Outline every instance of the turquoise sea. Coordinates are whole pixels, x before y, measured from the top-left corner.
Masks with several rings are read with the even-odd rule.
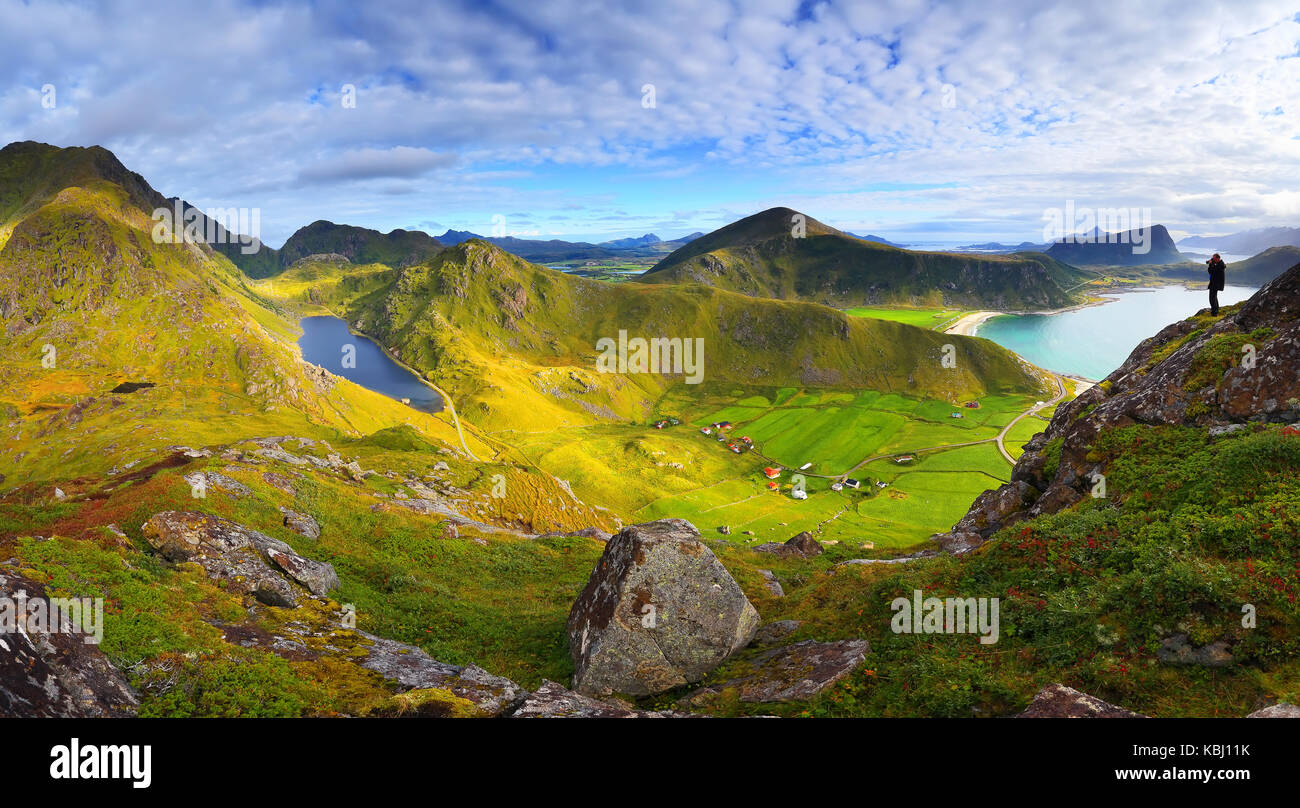
[[[1208,305],[1208,292],[1202,288],[1190,290],[1179,285],[1104,295],[1113,302],[1054,314],[1003,315],[992,318],[979,326],[975,335],[988,339],[1016,352],[1034,364],[1057,372],[1074,374],[1095,380],[1102,380],[1120,365],[1137,345],[1169,324],[1192,315]],[[1219,296],[1221,306],[1245,300],[1258,290],[1250,287],[1228,286]]]

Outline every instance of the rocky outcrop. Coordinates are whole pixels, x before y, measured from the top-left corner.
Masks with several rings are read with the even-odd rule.
[[[812,698],[846,677],[863,661],[870,648],[867,640],[847,640],[827,643],[810,640],[758,654],[748,665],[748,670],[733,679],[695,691],[684,700],[691,705],[702,705],[731,690],[740,701],[756,703],[800,701]]]
[[[44,586],[8,568],[0,568],[0,598],[7,604],[23,604],[22,612],[29,617],[32,613],[27,604],[44,600],[48,617],[43,626],[34,619],[27,619],[17,610],[0,616],[0,717],[108,717],[133,715],[139,703],[138,697],[121,674],[85,633],[72,624],[71,616],[47,601]]]
[[[554,682],[544,681],[539,689],[526,697],[510,717],[515,718],[645,718],[694,717],[688,714],[672,711],[653,711],[639,710],[601,701],[573,692]]]
[[[156,514],[141,527],[145,540],[166,559],[175,563],[192,562],[199,564],[211,578],[226,581],[232,591],[248,593],[267,605],[291,607],[297,606],[301,587],[316,595],[322,595],[340,584],[334,569],[329,563],[310,560],[299,556],[288,544],[225,519],[197,512],[168,511]]]
[[[981,495],[951,532],[937,537],[940,547],[955,553],[970,550],[999,530],[1017,522],[1070,507],[1091,495],[1096,474],[1106,471],[1087,457],[1100,431],[1137,424],[1198,426],[1220,436],[1237,432],[1244,423],[1293,423],[1300,420],[1300,353],[1300,268],[1299,264],[1268,283],[1235,312],[1217,320],[1191,319],[1172,324],[1139,345],[1122,365],[1103,382],[1058,408],[1046,431],[1031,438],[1012,472],[1011,482]]]
[[[733,653],[749,643],[759,623],[759,615],[732,577],[702,541],[696,528],[682,519],[668,519],[625,528],[609,540],[587,584],[573,606],[568,619],[568,634],[574,666],[573,689],[587,696],[606,696],[617,692],[640,697],[699,681]]]
[[[370,642],[359,664],[408,689],[439,689],[472,703],[480,715],[486,717],[500,716],[515,705],[528,693],[511,680],[491,674],[476,665],[458,666],[436,660],[417,647],[358,632]]]
[[[1052,684],[1043,688],[1037,693],[1027,709],[1015,717],[1022,718],[1144,718],[1145,716],[1114,705],[1060,684]]]

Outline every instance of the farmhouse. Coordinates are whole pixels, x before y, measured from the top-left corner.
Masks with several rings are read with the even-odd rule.
[[[813,464],[811,461],[800,466],[799,470],[803,471],[809,469]]]
[[[909,455],[900,455],[894,459],[896,463],[901,464],[908,463],[912,462],[916,456],[908,454]]]
[[[849,488],[856,489],[860,488],[861,484],[859,480],[852,478],[848,478],[844,480],[844,485]]]
[[[767,485],[768,490],[776,491],[779,488],[778,483],[774,482],[769,482]]]
[[[960,419],[965,418],[963,414],[956,412],[952,412],[954,413],[950,413],[950,417],[956,419]]]
[[[806,491],[799,489],[793,490],[791,495],[793,499],[798,500],[807,500],[807,495]]]
[[[778,478],[781,472],[780,468],[769,467],[765,467],[763,470],[764,474],[770,479],[774,479]]]
[[[700,430],[703,435],[711,435],[713,431],[711,427],[704,427]]]
[[[964,404],[964,408],[974,409],[978,409],[982,405],[977,401],[970,401]]]
[[[839,491],[843,489],[843,483],[837,481],[832,483],[830,487],[832,491]]]

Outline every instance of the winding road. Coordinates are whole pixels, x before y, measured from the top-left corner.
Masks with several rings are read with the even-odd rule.
[[[1014,466],[1016,461],[1005,448],[1004,439],[1009,432],[1020,420],[1045,408],[1050,408],[1062,400],[1066,395],[1065,385],[1059,375],[1051,374],[1058,387],[1058,395],[1049,401],[1037,404],[1019,415],[1007,424],[995,439],[999,450],[1005,459]]]

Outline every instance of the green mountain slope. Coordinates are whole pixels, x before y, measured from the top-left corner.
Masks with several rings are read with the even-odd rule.
[[[239,244],[225,242],[212,244],[251,278],[264,278],[279,274],[299,260],[316,255],[341,255],[354,264],[382,263],[395,267],[402,267],[424,260],[442,248],[441,244],[424,232],[396,229],[386,234],[371,229],[319,220],[296,231],[278,251],[262,244],[256,252],[246,254]]]
[[[537,428],[612,419],[641,419],[666,387],[685,382],[685,375],[597,373],[598,340],[618,339],[621,330],[631,337],[703,340],[703,382],[860,388],[923,394],[950,400],[995,391],[1033,391],[1044,389],[1038,372],[990,341],[946,335],[891,322],[856,318],[814,303],[760,299],[700,285],[610,284],[534,266],[486,242],[472,240],[444,250],[425,263],[403,269],[386,289],[359,283],[346,290],[334,280],[300,284],[296,292],[303,300],[314,294],[451,392],[471,421],[493,425]],[[956,367],[943,366],[944,345],[952,345]]]
[[[668,255],[639,279],[647,284],[699,283],[756,297],[809,300],[840,308],[891,303],[964,306],[1007,310],[1062,307],[1078,301],[1069,289],[1087,280],[1087,275],[1036,252],[1007,256],[982,256],[910,251],[855,238],[788,208],[774,208],[746,218],[697,239]],[[795,216],[803,216],[804,235],[796,238],[793,232]]]

